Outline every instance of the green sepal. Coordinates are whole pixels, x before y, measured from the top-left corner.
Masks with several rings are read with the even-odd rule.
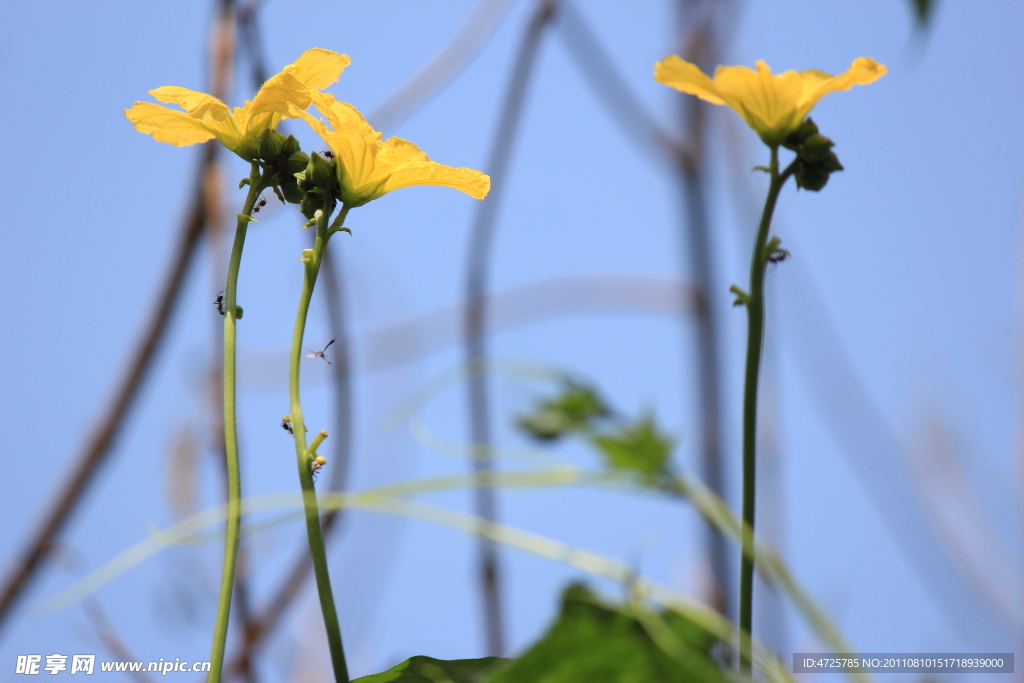
[[[329,187],[334,176],[334,168],[331,162],[324,159],[318,154],[314,152],[310,156],[305,172],[305,177],[307,182],[311,182],[318,187],[326,188]]]
[[[289,154],[287,161],[287,167],[290,174],[296,174],[304,172],[309,162],[309,156],[303,152],[299,151]]]
[[[236,312],[235,319],[238,320],[242,319],[243,315],[243,310],[242,306],[238,305],[235,306]]]
[[[251,180],[248,178],[244,178],[242,179],[241,179],[238,185],[238,189],[242,189],[242,188],[251,184]]]
[[[275,186],[275,191],[282,200],[290,203],[297,204],[301,203],[304,198],[306,193],[300,188],[297,179],[293,176],[281,176],[279,186]]]
[[[248,215],[239,213],[241,214],[235,214],[238,220],[246,222],[258,222],[258,220]]]
[[[749,294],[736,285],[732,285],[729,290],[732,293],[737,296],[732,305],[735,306],[746,305],[749,301]]]
[[[341,199],[346,206],[353,208],[361,206],[378,197],[382,194],[388,180],[386,177],[374,185],[362,188],[360,194],[356,195],[346,192],[342,188],[341,195]]]
[[[259,159],[272,163],[281,155],[286,139],[284,135],[273,129],[269,129],[260,138],[257,148]]]
[[[301,213],[310,220],[306,227],[309,227],[315,223],[318,212],[322,211],[323,205],[323,196],[322,191],[315,189],[306,192],[299,206]]]
[[[298,140],[293,135],[289,135],[282,144],[282,148],[280,154],[289,158],[293,155],[300,152],[301,146]]]
[[[818,132],[818,128],[810,117],[802,123],[798,129],[790,134],[782,145],[796,152],[797,158],[794,162],[793,175],[798,188],[813,191],[820,191],[827,183],[832,172],[844,170],[833,150],[834,142]]]

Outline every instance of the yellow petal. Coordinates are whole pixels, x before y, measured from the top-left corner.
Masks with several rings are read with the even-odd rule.
[[[432,161],[414,144],[401,138],[393,137],[386,141],[377,159],[393,168],[386,185],[386,191],[417,185],[429,185],[449,187],[459,190],[477,199],[482,199],[488,194],[490,187],[490,177],[480,171],[463,167],[457,168],[444,165]]]
[[[311,103],[310,88],[293,74],[286,71],[275,75],[262,86],[251,102],[246,102],[243,109],[246,113],[248,119],[260,114],[275,113],[285,116],[293,116],[293,107],[299,110],[305,110]]]
[[[384,179],[375,173],[375,159],[381,147],[381,134],[375,131],[355,107],[336,100],[331,94],[314,91],[311,94],[315,108],[328,119],[330,130],[316,118],[308,115],[302,116],[322,137],[337,157],[339,179],[346,192],[358,194],[365,184],[380,184]]]
[[[335,132],[350,131],[373,147],[374,154],[378,150],[382,136],[379,132],[375,131],[358,110],[348,103],[337,101],[332,94],[315,91],[311,93],[314,106],[327,118]]]
[[[125,110],[125,114],[139,132],[152,135],[155,140],[178,146],[187,146],[206,141],[215,137],[201,123],[187,114],[158,104],[137,101],[132,108]]]
[[[149,91],[159,101],[177,104],[186,110],[187,116],[195,120],[199,125],[221,141],[226,146],[236,152],[239,148],[239,142],[244,136],[243,130],[226,105],[218,99],[209,95],[177,86],[165,86]]]
[[[433,162],[414,143],[395,137],[382,143],[382,135],[372,127],[355,107],[337,100],[330,94],[314,91],[310,94],[316,109],[326,117],[327,123],[305,112],[299,114],[327,143],[336,157],[339,181],[342,189],[342,200],[349,206],[357,206],[373,200],[394,189],[416,185],[432,185],[452,187],[481,200],[490,189],[490,178],[479,171],[466,168],[453,168]]]
[[[887,73],[887,68],[870,58],[861,57],[854,60],[847,71],[835,77],[820,71],[807,71],[802,74],[804,78],[802,101],[802,106],[808,111],[825,95],[831,92],[849,90],[855,85],[865,85],[873,82]]]
[[[753,129],[762,135],[786,129],[790,126],[802,92],[801,76],[792,70],[775,76],[766,63],[758,59],[756,71],[744,66],[721,66],[716,69],[714,82],[723,100],[740,114]]]
[[[290,71],[311,89],[322,90],[337,81],[343,71],[351,62],[350,57],[332,51],[320,48],[313,48],[303,53],[298,60],[284,69],[284,71]]]
[[[231,113],[228,107],[218,99],[210,95],[176,86],[165,86],[149,91],[158,101],[166,103],[174,103],[179,105],[195,118],[211,118],[220,122],[229,117]]]
[[[700,98],[711,103],[720,105],[725,103],[718,95],[715,83],[695,65],[675,55],[671,55],[655,64],[655,80],[675,88],[685,93],[695,95]]]

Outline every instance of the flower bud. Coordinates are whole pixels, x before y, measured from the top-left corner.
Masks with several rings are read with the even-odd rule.
[[[266,131],[261,137],[258,143],[258,152],[259,158],[265,161],[273,161],[280,155],[285,139],[283,135],[275,130],[271,129]]]
[[[289,172],[294,175],[304,172],[309,162],[309,157],[303,152],[297,151],[292,153],[288,157],[287,164]]]
[[[305,192],[299,188],[297,180],[294,176],[285,176],[280,178],[280,190],[284,201],[295,204],[301,203],[305,196]]]
[[[289,135],[282,144],[282,148],[280,154],[287,157],[300,152],[300,143],[293,135]]]
[[[305,175],[307,182],[313,182],[317,187],[328,188],[334,177],[334,168],[332,164],[314,152],[311,156],[305,170]]]

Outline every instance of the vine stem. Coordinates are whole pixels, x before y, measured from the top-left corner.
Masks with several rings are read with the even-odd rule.
[[[766,269],[769,262],[768,243],[771,222],[779,192],[793,170],[793,165],[780,173],[778,167],[778,148],[772,146],[769,170],[771,180],[755,241],[751,262],[749,289],[745,301],[748,317],[748,332],[743,407],[743,477],[742,510],[743,526],[739,598],[740,664],[742,672],[749,673],[751,668],[751,642],[754,565],[754,541],[756,486],[756,453],[758,385],[763,346],[765,319],[764,286]]]
[[[304,279],[292,339],[289,373],[290,414],[297,458],[298,474],[303,496],[304,512],[309,548],[336,681],[340,683],[350,683],[340,628],[331,587],[325,546],[311,468],[311,456],[307,454],[306,433],[300,398],[300,365],[302,345],[309,306],[329,236],[343,227],[349,208],[343,205],[335,222],[329,229],[330,210],[326,207],[316,224],[316,233],[313,250],[304,250]]]
[[[237,284],[244,242],[255,203],[266,186],[257,164],[253,162],[249,180],[249,190],[242,211],[238,217],[228,268],[223,302],[224,328],[223,355],[223,381],[224,437],[227,490],[227,512],[224,555],[217,613],[211,650],[211,669],[207,679],[208,683],[220,683],[223,664],[237,560],[241,512],[241,500],[236,411],[236,362]]]

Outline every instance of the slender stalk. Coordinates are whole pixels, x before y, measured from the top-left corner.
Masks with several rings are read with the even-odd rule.
[[[343,683],[349,683],[349,678],[340,628],[331,587],[325,546],[311,470],[311,459],[307,451],[304,420],[302,413],[300,397],[300,359],[305,326],[312,294],[330,235],[343,224],[349,209],[343,205],[334,224],[329,228],[330,211],[326,207],[317,223],[313,250],[306,250],[303,285],[293,333],[289,373],[290,414],[296,450],[299,479],[303,494],[305,519],[310,552],[336,681]]]
[[[771,180],[752,255],[749,288],[745,302],[748,314],[748,336],[743,406],[743,476],[742,515],[745,526],[743,531],[740,582],[740,664],[743,672],[749,672],[751,665],[750,651],[751,647],[752,605],[754,566],[754,546],[756,475],[757,395],[764,334],[764,284],[766,269],[769,262],[768,243],[770,226],[779,191],[792,172],[792,166],[780,173],[778,169],[778,148],[772,147],[769,171]]]
[[[229,262],[223,303],[224,329],[223,383],[224,429],[224,445],[227,487],[227,513],[224,556],[217,614],[211,651],[211,669],[207,683],[220,683],[229,621],[239,539],[241,501],[236,412],[236,360],[237,282],[247,227],[256,201],[265,187],[257,164],[253,163],[250,178],[249,191],[241,214],[239,214]]]

